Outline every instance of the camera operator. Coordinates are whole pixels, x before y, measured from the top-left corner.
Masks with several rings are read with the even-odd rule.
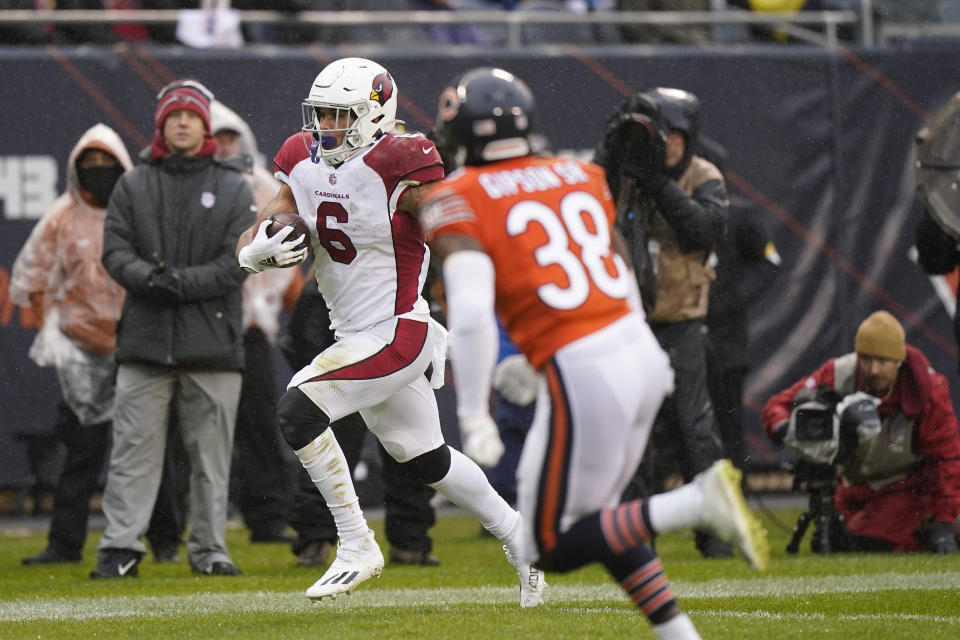
[[[836,458],[840,482],[834,498],[835,510],[845,518],[850,542],[848,551],[900,551],[929,550],[938,553],[957,552],[957,543],[951,526],[960,512],[960,436],[945,377],[933,370],[927,358],[919,350],[905,342],[905,331],[893,315],[878,310],[861,323],[856,334],[854,352],[827,361],[816,371],[770,399],[763,410],[763,427],[777,444],[790,439],[791,414],[815,393],[832,390],[842,397],[862,391],[876,399],[879,424],[874,430],[852,426],[857,435],[849,455]],[[790,447],[796,449],[799,445],[795,439]]]
[[[700,103],[696,96],[680,89],[658,88],[632,96],[607,117],[607,133],[596,153],[595,162],[603,166],[618,208],[617,223],[632,257],[649,323],[663,349],[668,353],[675,376],[675,392],[665,400],[655,424],[643,463],[625,498],[634,498],[663,491],[667,476],[678,471],[686,482],[724,456],[707,384],[704,336],[710,282],[715,280],[713,248],[723,235],[727,216],[728,198],[722,174],[712,163],[694,154],[699,129]],[[731,549],[704,532],[697,532],[697,548],[706,557],[728,557]]]

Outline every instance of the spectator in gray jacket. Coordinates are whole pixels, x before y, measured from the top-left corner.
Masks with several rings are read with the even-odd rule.
[[[160,481],[169,410],[174,402],[191,465],[188,555],[191,568],[200,574],[233,575],[241,573],[231,560],[225,540],[230,461],[243,363],[241,288],[246,274],[236,267],[233,253],[238,237],[257,217],[253,197],[240,169],[214,157],[216,143],[210,134],[210,92],[197,81],[175,81],[161,90],[155,112],[156,129],[151,147],[140,155],[145,162],[121,178],[110,199],[104,233],[103,263],[111,277],[128,291],[118,328],[116,355],[118,367],[112,453],[102,507],[108,522],[98,548],[97,566],[91,578],[133,577],[146,549],[139,538],[147,528]]]

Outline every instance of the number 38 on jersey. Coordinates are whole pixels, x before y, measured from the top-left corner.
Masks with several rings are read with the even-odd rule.
[[[479,243],[495,265],[496,310],[511,337],[536,367],[560,347],[629,313],[627,298],[635,285],[623,259],[612,248],[612,223],[616,214],[602,168],[571,158],[545,158],[529,156],[497,163],[496,168],[468,167],[454,174],[429,194],[420,216],[421,225],[431,241],[444,235],[469,235]]]
[[[576,190],[563,196],[556,211],[539,201],[525,200],[514,205],[506,215],[506,231],[511,236],[519,236],[527,232],[532,223],[538,223],[546,234],[547,242],[534,250],[534,256],[538,265],[545,268],[554,265],[563,270],[567,281],[566,287],[556,282],[541,284],[537,289],[538,296],[547,305],[556,309],[574,309],[586,303],[591,290],[591,283],[603,293],[612,298],[623,299],[627,297],[630,285],[628,271],[621,257],[611,250],[611,233],[603,206],[592,194]],[[579,256],[571,241],[579,247]]]

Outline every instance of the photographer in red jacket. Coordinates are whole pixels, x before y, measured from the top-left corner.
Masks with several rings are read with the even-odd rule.
[[[820,391],[830,390],[844,396],[863,391],[874,399],[878,418],[870,428],[855,425],[856,435],[845,463],[835,462],[840,481],[835,494],[835,510],[845,518],[854,551],[874,550],[895,551],[929,550],[939,554],[958,551],[952,525],[960,512],[960,436],[945,377],[933,370],[928,360],[918,349],[906,344],[903,326],[890,314],[881,310],[870,315],[859,327],[855,339],[855,352],[826,361],[818,370],[769,399],[763,411],[763,427],[774,442],[785,443],[796,451],[806,444],[796,438],[795,409]],[[842,419],[838,414],[832,434],[841,450]]]

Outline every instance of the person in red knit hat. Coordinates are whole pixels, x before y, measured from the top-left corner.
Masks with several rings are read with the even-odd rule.
[[[147,528],[160,483],[169,413],[175,411],[191,466],[188,559],[194,572],[209,575],[238,575],[226,546],[225,535],[232,444],[244,361],[242,337],[241,290],[246,274],[235,267],[233,249],[239,236],[253,221],[257,210],[241,164],[215,157],[217,147],[210,128],[210,91],[196,80],[179,80],[161,89],[155,113],[156,128],[151,146],[141,153],[142,163],[119,180],[109,202],[104,229],[102,262],[110,276],[128,292],[118,326],[115,356],[118,365],[112,451],[102,509],[108,521],[99,545],[94,578],[134,577],[146,549],[140,539]]]

